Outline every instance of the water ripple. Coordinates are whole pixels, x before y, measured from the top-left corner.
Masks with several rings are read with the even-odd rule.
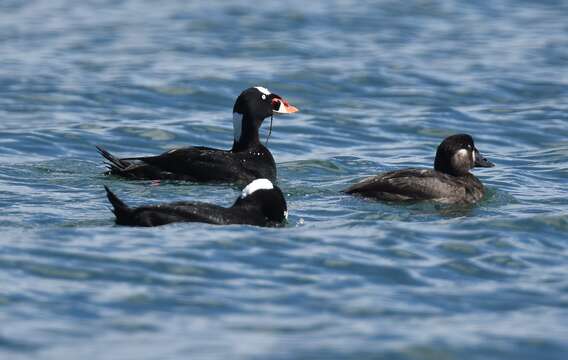
[[[2,246],[0,250],[0,320],[0,358],[67,359],[72,351],[86,358],[213,358],[478,359],[496,358],[563,359],[566,352],[568,203],[566,186],[567,144],[566,4],[556,1],[528,2],[398,1],[311,1],[266,2],[259,6],[245,2],[169,2],[157,5],[133,0],[84,3],[56,0],[48,2],[3,1],[0,5],[0,185]],[[238,188],[169,182],[123,181],[103,176],[104,166],[93,145],[100,144],[121,155],[155,154],[175,146],[196,144],[229,149],[232,142],[232,108],[235,96],[247,86],[264,85],[302,109],[296,116],[276,117],[269,144],[279,167],[279,181],[290,207],[290,221],[285,229],[259,229],[247,226],[216,227],[203,224],[177,224],[154,229],[133,229],[114,226],[102,185],[107,183],[132,205],[187,199],[230,205],[239,194]],[[481,152],[497,164],[495,168],[474,170],[487,188],[487,197],[475,207],[428,204],[384,204],[343,195],[341,190],[362,177],[402,167],[431,167],[437,145],[444,136],[460,132],[472,133]],[[264,124],[260,136],[265,141],[269,124]]]

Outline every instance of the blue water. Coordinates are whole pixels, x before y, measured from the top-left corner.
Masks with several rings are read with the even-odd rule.
[[[0,359],[566,359],[568,355],[568,3],[561,1],[364,1],[188,2],[187,1],[0,1]],[[252,85],[264,85],[302,110],[294,116],[276,118],[269,145],[279,166],[279,183],[287,197],[291,218],[286,229],[182,224],[150,229],[116,227],[101,185],[107,184],[132,205],[187,199],[231,205],[240,189],[170,182],[129,182],[103,176],[104,166],[94,147],[97,143],[120,155],[154,154],[182,144],[228,148],[232,140],[231,106],[241,90]],[[474,171],[489,189],[486,198],[475,207],[382,204],[343,195],[338,191],[366,175],[407,166],[431,166],[436,146],[444,136],[460,132],[473,134],[478,148],[498,166]]]

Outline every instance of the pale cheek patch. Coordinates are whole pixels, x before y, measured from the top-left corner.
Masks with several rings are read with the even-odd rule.
[[[452,157],[452,165],[455,167],[461,168],[463,166],[470,163],[471,159],[470,152],[466,149],[459,149]]]
[[[263,94],[267,96],[270,95],[271,95],[271,93],[267,88],[260,86],[256,86],[255,88]]]
[[[274,188],[272,183],[270,180],[266,179],[256,179],[249,184],[242,190],[241,197],[243,199],[250,195],[259,190],[270,190]]]
[[[459,157],[462,157],[467,158],[468,154],[468,151],[465,149],[461,149],[455,154]]]
[[[233,121],[234,137],[235,141],[239,141],[242,133],[242,123],[243,115],[239,113],[235,112],[234,114],[233,112]]]
[[[457,151],[456,155],[455,155],[457,159],[460,159],[460,161],[469,161],[470,157],[469,152],[467,149],[459,149],[461,150]]]

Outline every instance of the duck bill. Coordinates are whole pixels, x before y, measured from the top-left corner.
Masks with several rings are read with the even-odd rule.
[[[496,165],[493,163],[486,159],[488,158],[483,157],[477,149],[476,148],[474,152],[475,160],[474,166],[477,167],[484,167],[486,168],[493,167]]]
[[[279,98],[275,98],[272,100],[273,108],[273,114],[287,114],[294,113],[299,111],[299,109],[288,103],[285,99]]]

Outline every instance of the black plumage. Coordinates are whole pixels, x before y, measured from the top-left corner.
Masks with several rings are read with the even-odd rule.
[[[130,179],[142,179],[153,180],[157,179],[184,180],[196,182],[221,182],[245,184],[257,178],[267,178],[275,183],[277,176],[276,165],[273,157],[268,148],[260,143],[259,134],[259,129],[265,119],[275,114],[292,113],[298,110],[281,97],[261,87],[253,87],[242,92],[236,100],[233,111],[235,136],[232,148],[228,150],[215,149],[201,146],[173,149],[156,156],[150,156],[119,158],[113,155],[102,147],[97,146],[99,153],[106,159],[110,174]]]
[[[105,185],[107,197],[113,208],[112,210],[116,217],[116,224],[134,226],[157,226],[177,222],[198,222],[221,225],[236,224],[244,224],[269,227],[282,226],[287,218],[287,206],[283,193],[278,187],[271,184],[272,188],[263,188],[257,189],[250,193],[246,193],[247,189],[255,184],[256,179],[244,189],[242,193],[232,206],[227,208],[212,204],[197,202],[177,202],[143,206],[132,208],[128,206],[121,200]],[[259,179],[264,182],[268,179]]]

